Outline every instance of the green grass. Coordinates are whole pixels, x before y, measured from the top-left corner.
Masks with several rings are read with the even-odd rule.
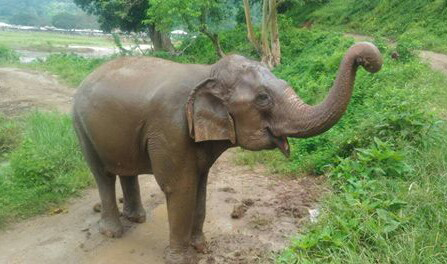
[[[64,114],[44,112],[33,112],[17,120],[0,119],[0,129],[21,126],[20,133],[14,129],[14,133],[9,133],[7,142],[13,142],[13,144],[2,144],[4,152],[9,161],[0,166],[0,216],[0,226],[4,226],[6,223],[48,211],[51,208],[58,205],[83,188],[92,184],[92,178],[83,160],[72,126],[71,119]]]
[[[10,32],[4,31],[0,33],[0,45],[15,49],[22,49],[40,51],[63,51],[70,45],[92,46],[109,47],[115,47],[112,37],[96,36],[85,36],[56,33],[44,32]]]
[[[378,36],[384,36],[398,41],[403,40],[411,40],[418,44],[420,48],[447,53],[447,27],[444,26],[447,19],[447,3],[443,0],[372,0],[368,1],[356,0],[334,0],[327,1],[317,8],[315,4],[312,3],[306,6],[299,6],[289,11],[288,16],[295,20],[296,25],[308,20],[313,21],[313,25],[319,28],[340,30],[344,32],[352,32]]]
[[[35,70],[45,71],[58,76],[61,80],[67,84],[72,87],[76,87],[95,69],[105,62],[111,59],[111,57],[99,58],[94,59],[90,58],[85,58],[81,56],[74,54],[54,54],[47,57],[46,61],[36,61],[30,64],[24,65],[26,67],[31,68]]]

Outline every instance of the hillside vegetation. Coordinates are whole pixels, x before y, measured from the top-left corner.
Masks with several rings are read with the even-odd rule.
[[[323,1],[323,4],[316,4],[312,0],[308,5],[294,7],[286,14],[294,19],[297,25],[301,25],[306,22],[307,25],[311,24],[319,28],[334,29],[346,32],[351,32],[372,35],[378,35],[387,37],[393,40],[402,40],[411,41],[419,48],[427,49],[440,52],[447,52],[447,29],[446,25],[447,17],[447,2],[443,0],[370,0],[366,1],[358,0],[333,0],[329,1]]]

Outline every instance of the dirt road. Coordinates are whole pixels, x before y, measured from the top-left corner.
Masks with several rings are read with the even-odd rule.
[[[207,216],[204,230],[209,243],[210,253],[200,256],[200,263],[271,263],[272,253],[283,248],[308,217],[310,209],[314,208],[323,188],[320,178],[306,177],[296,180],[285,179],[275,175],[270,175],[264,167],[251,168],[237,165],[234,161],[235,151],[230,149],[219,159],[210,171],[207,201]],[[87,190],[64,206],[64,213],[56,215],[45,215],[12,225],[6,230],[0,232],[0,263],[64,264],[79,263],[112,264],[117,263],[163,263],[163,253],[168,244],[168,230],[165,200],[152,175],[141,175],[140,180],[144,205],[148,212],[148,221],[143,224],[134,224],[122,219],[127,231],[121,239],[109,239],[98,233],[98,224],[99,214],[93,212],[92,206],[100,200],[96,189]],[[8,68],[2,68],[0,72],[0,111],[9,115],[14,115],[34,107],[64,111],[69,111],[73,90],[62,86],[53,77],[31,71]],[[238,209],[239,219],[231,218],[234,208]],[[116,185],[120,196],[120,186]]]

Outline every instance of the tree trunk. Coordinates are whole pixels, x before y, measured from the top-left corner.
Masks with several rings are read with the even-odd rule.
[[[247,32],[248,38],[250,42],[255,48],[261,56],[261,61],[266,64],[269,68],[273,68],[280,63],[281,54],[280,49],[279,33],[277,19],[277,0],[263,0],[262,15],[261,35],[260,44],[255,35],[251,19],[249,0],[243,0],[245,15],[246,16]]]
[[[269,40],[270,30],[269,26],[270,22],[269,0],[265,0],[263,1],[262,18],[261,39],[262,62],[266,64],[269,68],[273,68],[273,63]]]
[[[270,0],[270,24],[271,28],[270,33],[271,46],[272,54],[273,66],[279,65],[281,60],[280,42],[279,38],[279,34],[277,20],[277,4],[276,0]]]
[[[172,51],[175,49],[174,48],[168,35],[157,30],[154,25],[149,25],[149,35],[153,45],[153,49],[156,51]]]
[[[261,54],[259,44],[255,34],[251,18],[251,13],[249,4],[249,0],[243,0],[245,15],[246,22],[247,28],[247,35],[248,39],[253,46],[259,54]]]

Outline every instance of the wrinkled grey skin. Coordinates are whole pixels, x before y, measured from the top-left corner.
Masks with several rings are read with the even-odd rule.
[[[194,248],[198,251],[205,251],[205,241],[202,229],[205,217],[206,187],[209,168],[226,149],[236,146],[251,150],[257,150],[278,148],[286,155],[290,154],[287,137],[310,137],[325,132],[337,122],[345,111],[351,96],[356,72],[359,65],[371,72],[379,72],[383,60],[376,47],[368,43],[358,43],[350,48],[341,63],[335,83],[326,99],[316,106],[309,106],[300,99],[286,82],[277,78],[265,67],[259,63],[236,55],[227,56],[213,65],[194,65],[180,64],[156,58],[130,57],[121,58],[107,63],[94,72],[83,82],[74,99],[74,125],[86,159],[96,180],[102,204],[100,231],[110,237],[120,237],[123,231],[115,198],[115,179],[118,174],[124,194],[124,216],[135,222],[144,222],[146,217],[141,201],[137,175],[152,173],[166,196],[170,231],[170,245],[166,253],[166,263],[194,263]]]

